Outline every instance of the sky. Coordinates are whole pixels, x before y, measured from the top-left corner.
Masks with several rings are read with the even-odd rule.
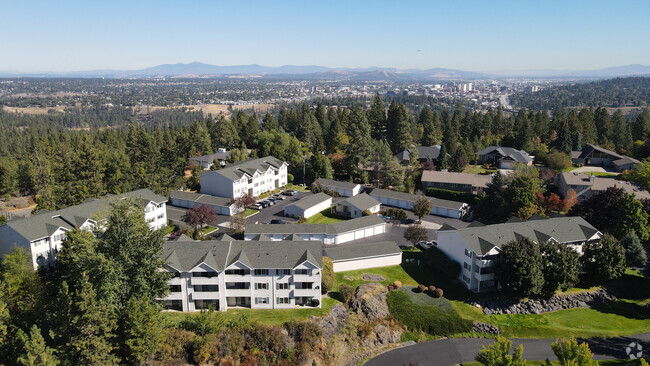
[[[650,0],[586,1],[523,0],[375,1],[340,0],[317,1],[180,0],[176,1],[112,0],[60,1],[0,0],[0,71],[21,72],[59,72],[106,69],[133,70],[169,63],[202,62],[215,65],[316,65],[332,67],[392,67],[400,69],[441,67],[472,71],[537,70],[583,70],[632,64],[650,65]]]

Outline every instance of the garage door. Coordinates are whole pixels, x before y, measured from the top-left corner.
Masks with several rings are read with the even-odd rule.
[[[343,261],[339,261],[333,262],[333,268],[334,272],[342,272],[346,271],[364,269],[382,267],[400,265],[402,261],[401,256],[401,252],[393,255],[382,257],[377,258],[359,259],[354,259]]]
[[[354,240],[354,233],[347,233],[345,234],[339,235],[337,242],[337,244],[338,244]]]

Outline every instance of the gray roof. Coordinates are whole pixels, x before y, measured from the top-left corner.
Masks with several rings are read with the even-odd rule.
[[[623,158],[613,161],[613,164],[617,166],[632,164],[639,164],[640,162],[639,160],[626,156],[621,157]]]
[[[197,193],[184,191],[174,191],[170,193],[170,198],[174,199],[180,199],[194,202],[202,204],[224,207],[230,207],[233,203],[231,198],[220,197],[211,195]]]
[[[259,159],[251,159],[241,162],[234,163],[220,170],[214,171],[205,171],[200,174],[200,176],[216,174],[221,175],[231,180],[236,180],[245,175],[253,176],[256,171],[266,172],[271,167],[278,169],[283,165],[288,163],[271,156],[267,156]]]
[[[360,258],[375,257],[391,255],[401,253],[401,250],[395,242],[391,241],[384,241],[386,242],[351,244],[346,244],[328,247],[324,248],[325,255],[330,258],[333,262],[356,259]]]
[[[489,154],[496,151],[500,155],[504,158],[508,158],[516,162],[525,163],[531,162],[535,159],[524,150],[519,150],[509,147],[491,146],[476,153],[479,155],[484,155]]]
[[[336,204],[341,204],[345,205],[346,204],[355,207],[361,211],[369,209],[375,206],[380,205],[380,202],[365,193],[362,193],[339,202]]]
[[[589,239],[600,232],[581,217],[557,217],[554,218],[531,220],[523,222],[511,222],[500,224],[489,225],[478,227],[470,227],[456,230],[458,233],[473,250],[478,255],[484,255],[495,247],[499,248],[504,244],[518,239],[522,237],[526,237],[539,243],[545,242],[552,238],[561,243],[577,241],[584,241]]]
[[[217,152],[217,153],[200,156],[193,157],[189,158],[189,160],[194,161],[196,161],[208,163],[213,163],[215,159],[216,160],[222,161],[230,159],[231,155],[231,152],[227,151],[229,152]]]
[[[418,195],[403,192],[393,191],[395,190],[377,189],[378,188],[371,190],[370,196],[375,196],[391,198],[411,202],[415,202]],[[434,207],[440,207],[452,209],[456,210],[460,210],[467,206],[467,203],[448,200],[441,199],[432,197],[427,197]]]
[[[332,235],[339,234],[385,223],[383,219],[376,215],[371,215],[349,220],[346,220],[331,224],[252,224],[246,225],[245,234],[323,234]]]
[[[418,160],[429,160],[427,159],[435,160],[439,157],[441,149],[440,144],[435,146],[418,146],[416,147],[418,155]],[[410,150],[405,150],[400,152],[393,157],[397,158],[398,160],[405,161],[410,160],[413,149],[408,149]]]
[[[442,183],[450,183],[471,185],[473,187],[487,187],[487,184],[491,182],[493,175],[487,175],[464,173],[452,172],[434,171],[426,170],[422,173],[421,182]]]
[[[182,272],[188,271],[203,263],[218,271],[222,271],[227,267],[238,261],[254,269],[292,269],[306,261],[322,268],[322,244],[318,241],[193,241],[172,241],[164,242],[162,256],[172,268]]]
[[[338,181],[330,179],[323,178],[319,178],[314,182],[324,186],[337,187],[343,189],[349,189],[351,190],[356,188],[356,187],[360,185],[358,184],[347,182]]]
[[[285,211],[287,207],[295,206],[303,210],[306,210],[312,207],[332,199],[332,197],[324,193],[320,192],[315,194],[309,195],[285,206]]]
[[[140,200],[144,206],[150,202],[161,203],[168,201],[165,197],[158,195],[147,189],[138,190],[118,195],[107,195],[101,199],[89,199],[78,205],[68,207],[54,211],[44,211],[36,215],[11,221],[5,225],[11,228],[30,241],[50,236],[60,227],[69,230],[80,227],[88,220],[93,220],[97,214],[109,208],[111,199],[117,199],[130,198],[136,200]]]
[[[600,147],[592,144],[587,144],[583,149],[579,157],[581,159],[585,159],[595,151],[596,151],[607,154],[619,159],[623,158],[623,156],[613,151],[606,149]]]

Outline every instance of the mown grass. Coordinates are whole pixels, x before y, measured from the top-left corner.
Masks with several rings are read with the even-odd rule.
[[[310,224],[329,224],[338,222],[346,220],[346,218],[342,217],[336,215],[331,213],[331,207],[324,210],[307,219],[306,219],[305,223]]]
[[[236,319],[242,314],[248,315],[249,321],[267,325],[279,325],[294,319],[299,321],[308,319],[311,315],[318,316],[323,316],[328,314],[332,307],[340,302],[332,298],[322,298],[322,308],[308,308],[286,309],[230,309],[225,312],[217,312],[217,316],[225,322]],[[199,313],[163,312],[166,326],[175,326],[179,324],[187,317],[194,316]]]
[[[486,169],[481,167],[483,166],[479,165],[468,165],[469,168],[467,168],[463,171],[464,173],[477,174],[492,174],[496,172],[496,170],[492,169]]]
[[[202,233],[207,235],[208,234],[214,231],[218,230],[218,228],[210,225],[206,225],[208,226],[205,226],[200,229]]]

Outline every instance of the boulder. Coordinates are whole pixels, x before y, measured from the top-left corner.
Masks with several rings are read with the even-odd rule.
[[[387,288],[383,285],[378,283],[368,283],[358,287],[354,296],[350,302],[350,309],[357,314],[363,316],[368,321],[374,321],[389,316],[389,310],[386,301]]]
[[[500,334],[500,331],[498,327],[494,325],[477,321],[473,321],[473,332],[479,333]]]
[[[384,277],[380,275],[364,273],[362,276],[363,280],[366,281],[385,281],[385,279]]]
[[[343,327],[348,317],[348,312],[344,305],[338,304],[331,309],[329,314],[320,318],[314,316],[310,316],[311,320],[316,322],[322,330],[324,339],[327,339],[338,333]]]

